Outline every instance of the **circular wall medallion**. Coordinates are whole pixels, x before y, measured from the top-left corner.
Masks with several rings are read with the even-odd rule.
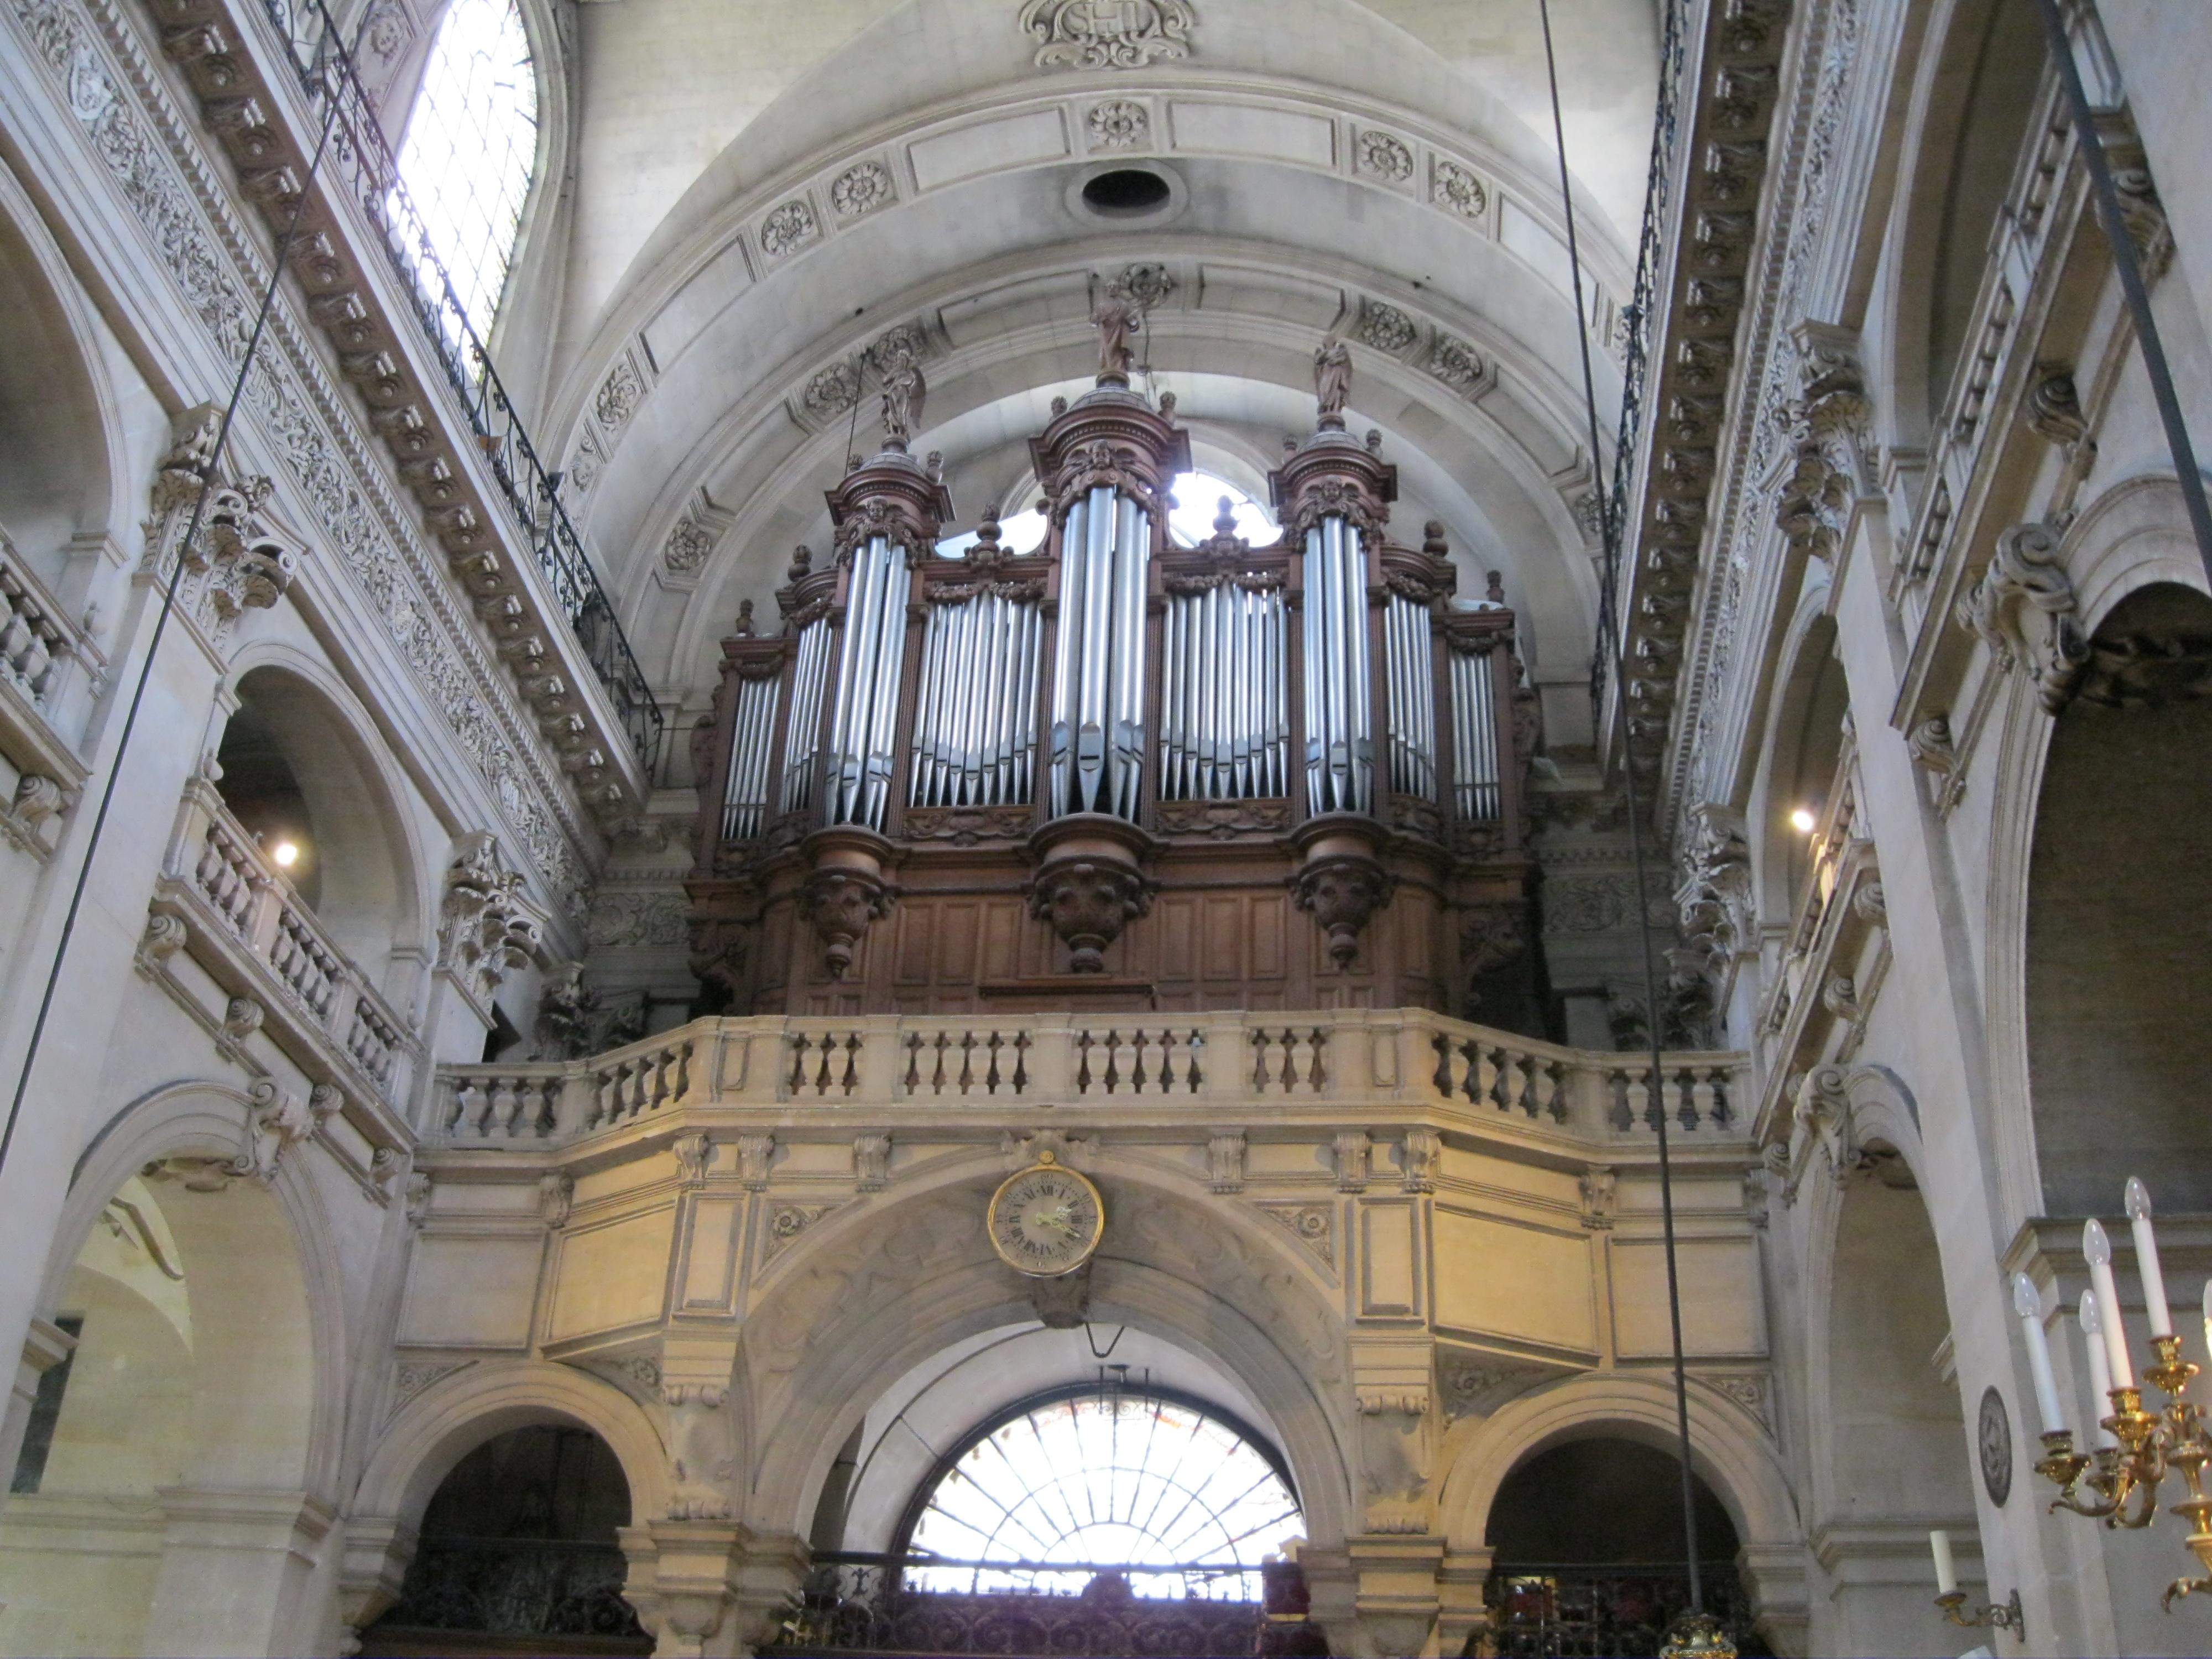
[[[2013,1438],[2007,1407],[1998,1390],[1992,1385],[1983,1395],[1978,1413],[1978,1443],[1980,1467],[1985,1489],[1992,1503],[2000,1507],[2006,1503],[2011,1489],[2014,1467]]]

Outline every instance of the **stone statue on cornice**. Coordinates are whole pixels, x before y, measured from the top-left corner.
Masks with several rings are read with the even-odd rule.
[[[1340,336],[1332,332],[1316,352],[1314,361],[1316,391],[1322,424],[1343,425],[1343,413],[1350,395],[1353,369],[1348,348]]]
[[[1094,309],[1091,320],[1099,331],[1099,380],[1102,385],[1110,380],[1126,384],[1133,354],[1130,343],[1134,334],[1143,327],[1143,307],[1117,283],[1108,286]]]
[[[882,393],[882,420],[888,445],[903,450],[921,425],[927,390],[926,380],[918,364],[906,358],[885,374]]]

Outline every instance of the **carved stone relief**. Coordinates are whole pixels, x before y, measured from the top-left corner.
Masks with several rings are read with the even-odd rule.
[[[2002,668],[2017,668],[2029,678],[2045,711],[2055,714],[2070,699],[2089,658],[2089,648],[2079,626],[2077,596],[2060,559],[2058,538],[2050,526],[2028,522],[2002,532],[1990,562],[1973,587],[1960,598],[1955,614],[1960,626],[1978,635]]]
[[[1155,60],[1183,59],[1192,55],[1191,32],[1198,20],[1188,0],[1028,0],[1018,16],[1021,28],[1038,41],[1034,61],[1038,68],[1064,67],[1086,70],[1140,69]]]

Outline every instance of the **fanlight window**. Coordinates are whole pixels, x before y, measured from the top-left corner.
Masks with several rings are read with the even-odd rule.
[[[979,1437],[938,1480],[911,1534],[910,1550],[963,1565],[914,1568],[908,1577],[915,1588],[941,1591],[1081,1590],[1097,1565],[1162,1568],[1129,1572],[1130,1587],[1139,1595],[1258,1599],[1258,1565],[1304,1530],[1300,1510],[1275,1462],[1231,1424],[1190,1406],[1159,1396],[1105,1392],[1030,1407]]]
[[[487,338],[501,300],[536,160],[538,115],[537,80],[518,0],[454,0],[439,28],[398,157],[398,174],[427,231],[429,254],[442,266],[452,286],[452,300],[479,341]],[[425,258],[421,274],[434,292],[438,275]]]
[[[1194,470],[1174,478],[1171,492],[1177,504],[1169,515],[1169,532],[1176,546],[1191,547],[1212,538],[1221,499],[1228,498],[1238,535],[1255,546],[1272,544],[1279,532],[1265,508],[1248,494],[1215,475]],[[1030,505],[1008,512],[1018,503],[1033,502],[1038,493],[1034,481],[1026,481],[1001,509],[1000,544],[1008,553],[1033,553],[1043,544],[1048,532],[1045,515]],[[936,550],[941,556],[964,556],[978,538],[972,531],[940,539]]]
[[[1193,547],[1213,537],[1221,500],[1227,498],[1237,535],[1254,546],[1270,544],[1277,539],[1279,532],[1265,508],[1243,491],[1212,474],[1194,471],[1176,476],[1171,491],[1177,504],[1169,515],[1170,535],[1178,546]]]

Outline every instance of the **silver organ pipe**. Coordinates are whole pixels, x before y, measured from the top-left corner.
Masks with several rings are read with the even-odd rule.
[[[786,732],[781,810],[786,814],[807,809],[812,803],[817,745],[829,659],[830,623],[818,616],[799,631],[793,674],[790,715]]]
[[[1436,715],[1433,689],[1433,645],[1428,607],[1393,592],[1386,606],[1387,683],[1389,695],[1390,787],[1396,793],[1433,799],[1436,794]]]
[[[724,840],[751,840],[761,835],[768,804],[767,796],[778,686],[774,677],[757,679],[739,678],[736,683],[731,750],[725,791],[722,835]]]
[[[1160,746],[1161,797],[1177,799],[1222,799],[1278,796],[1285,791],[1288,726],[1285,674],[1285,611],[1279,588],[1246,585],[1232,578],[1170,597],[1164,639],[1163,732]]]
[[[1306,735],[1309,809],[1314,813],[1372,811],[1372,718],[1364,560],[1359,533],[1339,514],[1324,516],[1307,532],[1305,556],[1304,649]]]
[[[905,611],[909,580],[905,549],[878,535],[854,549],[829,743],[829,781],[824,822],[883,828],[893,758],[893,733],[907,623]]]
[[[1134,817],[1141,784],[1144,745],[1146,590],[1151,539],[1150,514],[1139,502],[1102,484],[1069,505],[1061,535],[1061,589],[1052,708],[1052,808],[1054,815],[1094,811]]]
[[[1455,750],[1454,785],[1457,816],[1464,823],[1494,823],[1501,815],[1499,753],[1493,668],[1488,652],[1453,649],[1450,660],[1451,712]]]
[[[924,635],[922,673],[913,736],[915,756],[908,802],[915,806],[1019,805],[1030,799],[1041,612],[1036,602],[1014,600],[988,590],[963,601],[932,608]]]

